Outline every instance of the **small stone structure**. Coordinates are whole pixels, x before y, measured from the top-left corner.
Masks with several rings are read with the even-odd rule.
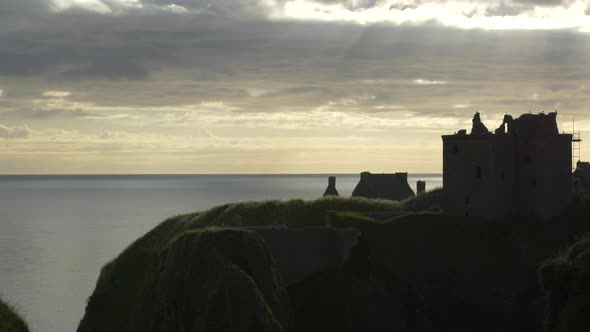
[[[545,114],[524,114],[514,120],[511,115],[505,115],[502,125],[491,134],[481,121],[479,113],[474,114],[472,132],[468,136],[465,129],[453,135],[443,135],[443,207],[450,215],[496,219],[511,216],[528,216],[551,217],[562,211],[571,201],[573,190],[571,169],[572,151],[572,134],[559,134],[556,120],[557,112]]]
[[[359,182],[353,191],[352,196],[357,197],[376,198],[400,201],[416,195],[408,184],[407,179],[408,173],[380,174],[372,174],[369,172],[362,172],[360,176],[360,180]]]
[[[277,267],[286,287],[313,274],[331,267],[340,267],[348,258],[350,250],[357,242],[360,231],[350,228],[320,227],[290,228],[283,225],[276,226],[258,226],[244,227],[247,229],[256,231],[264,240],[270,248]]]
[[[329,179],[328,187],[326,189],[323,195],[323,197],[332,196],[339,196],[339,194],[336,188],[336,177],[332,176],[330,176]]]
[[[423,194],[426,192],[426,182],[421,180],[418,180],[416,186],[417,186],[417,190],[416,194],[418,195]]]

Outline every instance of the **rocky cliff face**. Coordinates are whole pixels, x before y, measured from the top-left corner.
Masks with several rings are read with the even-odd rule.
[[[459,331],[543,331],[545,295],[537,279],[537,267],[569,241],[572,228],[562,222],[544,222],[540,220],[512,220],[506,223],[482,223],[450,217],[440,214],[427,213],[402,216],[386,223],[364,223],[361,227],[363,234],[344,267],[319,274],[288,288],[295,314],[295,331],[393,331],[404,332]],[[567,303],[567,309],[575,319],[590,317],[588,307],[579,303],[586,297],[577,296],[572,303]],[[580,284],[585,276],[580,270],[567,289]],[[343,225],[336,215],[333,222],[341,227],[355,221],[345,220]],[[590,329],[590,322],[584,322],[580,326]]]
[[[566,254],[550,261],[540,271],[543,288],[539,282],[537,270],[546,259],[553,256],[576,236],[590,232],[590,198],[582,198],[565,215],[553,220],[507,220],[490,223],[446,216],[439,213],[418,213],[401,216],[387,222],[378,222],[360,213],[341,212],[376,210],[384,203],[367,200],[331,200],[278,202],[273,201],[222,206],[200,214],[175,217],[165,222],[132,245],[103,269],[95,291],[91,297],[79,331],[341,331],[454,332],[542,331],[544,320],[546,331],[589,331],[590,303],[589,289],[590,247],[587,240],[570,248]],[[333,226],[358,228],[362,234],[343,266],[321,271],[289,286],[287,291],[282,287],[270,251],[259,235],[234,229],[200,228],[208,225],[221,224],[235,215],[243,216],[244,224],[260,224],[319,225],[323,223],[326,211],[331,211]]]
[[[188,231],[176,223],[170,222],[161,225],[134,244],[115,260],[103,268],[95,290],[89,300],[84,317],[78,328],[79,332],[118,331],[168,331],[172,332],[197,331],[257,331],[280,332],[289,329],[290,316],[289,301],[275,269],[273,260],[267,246],[255,233],[229,229],[209,229]]]

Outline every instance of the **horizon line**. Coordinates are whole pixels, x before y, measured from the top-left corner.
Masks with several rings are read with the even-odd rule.
[[[354,173],[40,173],[18,174],[0,174],[0,177],[15,176],[150,176],[173,175],[185,176],[188,175],[204,175],[219,176],[224,175],[228,176],[235,175],[250,175],[254,176],[269,175],[348,175],[359,174],[363,172],[356,172]],[[442,172],[439,173],[435,172],[418,172],[414,173],[408,172],[393,172],[389,173],[383,172],[370,172],[373,174],[386,174],[403,173],[419,175],[442,175]]]

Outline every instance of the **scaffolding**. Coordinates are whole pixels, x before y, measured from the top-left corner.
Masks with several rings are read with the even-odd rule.
[[[575,119],[573,119],[572,122],[572,173],[575,169],[577,164],[577,162],[581,160],[581,142],[582,142],[580,129],[576,133],[575,128]]]

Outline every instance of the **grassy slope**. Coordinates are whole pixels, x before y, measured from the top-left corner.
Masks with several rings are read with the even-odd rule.
[[[311,331],[331,327],[337,320],[341,331],[354,330],[355,321],[358,327],[373,325],[377,331],[385,327],[401,331],[408,330],[450,329],[465,331],[476,328],[482,331],[499,329],[517,331],[537,327],[535,322],[543,295],[537,284],[535,271],[542,261],[569,243],[573,235],[589,231],[590,199],[582,196],[562,218],[547,221],[518,219],[486,223],[471,219],[453,218],[437,213],[416,213],[396,218],[389,222],[377,222],[363,215],[368,211],[407,210],[418,211],[428,210],[437,205],[440,192],[436,191],[403,203],[355,198],[330,198],[307,201],[300,200],[244,202],[221,205],[206,211],[172,217],[134,243],[115,260],[103,268],[95,293],[100,293],[105,282],[114,280],[141,285],[144,281],[146,267],[153,263],[153,255],[160,253],[178,237],[191,230],[212,226],[230,225],[236,215],[241,216],[243,225],[284,225],[295,227],[324,225],[326,213],[331,213],[334,226],[358,227],[364,233],[344,268],[326,271],[288,289],[296,314],[297,331]],[[121,299],[134,299],[135,287],[122,290]],[[481,322],[491,323],[482,327]],[[120,315],[128,315],[122,309]]]
[[[178,216],[171,219],[184,223],[189,223],[191,228],[199,228],[207,226],[221,226],[231,224],[231,219],[237,215],[241,216],[243,225],[247,226],[254,225],[286,225],[290,227],[299,227],[324,225],[326,213],[330,211],[356,211],[360,212],[398,210],[404,208],[402,203],[384,200],[375,200],[360,198],[323,198],[315,200],[307,201],[298,199],[290,200],[274,200],[243,202],[221,205],[203,212]]]
[[[272,257],[266,245],[256,233],[234,229],[208,228],[200,230],[187,230],[187,224],[177,220],[168,220],[138,240],[113,261],[102,269],[95,291],[89,299],[85,315],[77,331],[179,331],[188,330],[223,331],[260,330],[276,332],[285,331],[289,321],[289,314],[287,294],[280,284],[280,279],[273,266]],[[228,297],[237,300],[227,301]]]
[[[25,332],[29,331],[28,327],[25,321],[17,314],[13,308],[4,302],[0,298],[0,331],[5,332]]]
[[[142,316],[157,315],[157,303],[150,309],[140,303],[150,303],[156,295],[154,289],[162,280],[162,274],[166,267],[173,264],[180,267],[184,265],[168,261],[172,249],[178,246],[178,240],[184,238],[188,234],[195,234],[192,238],[196,245],[204,241],[193,231],[203,229],[210,237],[225,230],[210,227],[226,225],[237,215],[242,216],[244,225],[259,225],[284,224],[294,227],[303,226],[324,225],[326,212],[333,210],[342,210],[365,211],[399,209],[401,204],[389,201],[358,199],[329,198],[311,201],[295,200],[282,201],[272,200],[257,202],[246,202],[222,205],[206,211],[169,218],[125,249],[118,257],[103,267],[95,290],[89,300],[86,310],[86,314],[78,331],[107,331],[117,326],[133,330],[130,326],[146,326],[141,322]],[[248,264],[269,265],[258,267],[262,271],[272,267],[272,258],[259,264],[255,262],[264,256],[262,249],[257,250],[258,254],[245,261],[231,249],[232,245],[223,239],[228,236],[222,236],[214,241],[207,247],[201,247],[199,257],[204,257],[208,255],[219,256],[221,262],[227,262],[227,266],[204,267],[212,276],[219,271],[226,271],[229,266]],[[270,320],[278,319],[284,323],[287,319],[282,308],[289,305],[283,300],[278,300],[281,287],[278,283],[269,281],[256,286],[263,295],[267,305],[271,305],[276,316]],[[254,232],[238,232],[245,233],[254,240],[240,251],[250,251],[259,238]],[[217,284],[217,288],[225,286]],[[205,290],[197,290],[201,293]]]

